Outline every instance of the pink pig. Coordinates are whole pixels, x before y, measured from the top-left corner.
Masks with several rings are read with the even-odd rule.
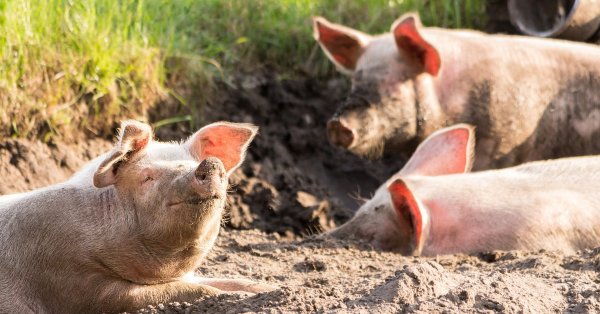
[[[527,161],[600,153],[600,98],[600,47],[595,45],[519,36],[493,35],[472,31],[422,27],[417,15],[407,14],[393,23],[390,33],[373,36],[339,25],[331,23],[320,17],[314,18],[314,36],[326,54],[341,71],[351,76],[353,89],[327,125],[330,142],[361,156],[376,158],[386,152],[409,151],[436,130],[458,123],[474,124],[478,131],[477,153],[473,168],[484,169],[511,166]]]
[[[25,193],[0,196],[0,308],[8,313],[89,313],[133,311],[149,304],[177,301],[193,301],[205,295],[214,295],[227,291],[263,292],[276,287],[241,279],[201,278],[193,274],[213,245],[219,232],[226,196],[228,177],[242,163],[248,146],[256,134],[258,128],[250,124],[220,122],[207,125],[182,143],[166,143],[154,141],[151,126],[135,121],[125,121],[122,126],[114,149],[95,159],[66,182]]]
[[[404,167],[377,190],[373,198],[366,202],[349,222],[332,231],[328,235],[341,238],[354,236],[368,241],[376,248],[397,251],[406,255],[431,255],[457,253],[471,253],[494,250],[529,250],[544,249],[571,252],[600,245],[600,156],[567,158],[554,160],[533,162],[506,169],[468,173],[473,163],[475,141],[473,127],[464,123],[434,132],[420,145]]]

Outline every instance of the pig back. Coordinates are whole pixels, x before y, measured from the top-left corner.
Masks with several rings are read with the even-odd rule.
[[[500,35],[487,35],[470,32],[435,30],[432,38],[438,42],[444,63],[442,71],[434,84],[441,106],[447,117],[446,123],[466,122],[477,126],[477,151],[474,169],[478,170],[511,166],[530,161],[600,153],[600,141],[594,140],[600,136],[600,48],[593,45],[556,40]]]
[[[96,200],[95,196],[85,194],[86,189],[61,184],[30,192],[0,197],[0,260],[0,286],[3,295],[0,300],[5,306],[14,306],[20,302],[14,297],[25,298],[27,306],[34,308],[44,305],[65,309],[76,299],[91,291],[84,287],[91,279],[84,275],[94,263],[90,260],[93,258],[92,249],[102,246],[102,242],[106,240],[101,233],[110,234],[108,228],[101,228],[98,218],[101,211],[91,211],[90,203]],[[10,290],[3,290],[5,282],[10,283]],[[17,291],[12,297],[4,291]],[[78,275],[79,281],[70,280],[74,275]]]
[[[408,184],[430,213],[431,219],[431,230],[424,254],[438,254],[458,252],[478,252],[493,249],[509,250],[518,249],[545,249],[572,252],[579,249],[594,247],[600,245],[600,200],[595,196],[600,189],[600,157],[578,157],[549,161],[535,162],[512,168],[475,173],[432,177],[409,178]]]

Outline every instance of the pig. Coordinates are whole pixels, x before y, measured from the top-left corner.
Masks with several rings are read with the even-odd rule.
[[[459,123],[476,125],[478,132],[474,169],[479,170],[512,166],[530,161],[600,153],[600,73],[600,46],[557,40],[504,35],[489,35],[474,31],[422,27],[418,15],[408,13],[394,22],[389,33],[373,36],[328,21],[321,17],[314,17],[314,36],[324,52],[340,71],[351,76],[351,92],[327,124],[327,134],[331,143],[364,157],[375,159],[400,150],[409,153],[429,135],[438,129]]]
[[[149,125],[135,121],[124,121],[113,150],[95,159],[65,182],[29,192],[0,197],[0,311],[11,313],[60,313],[117,312],[130,311],[151,304],[174,301],[192,301],[204,296],[216,295],[225,291],[244,291],[254,293],[273,290],[274,286],[241,279],[200,278],[193,273],[214,244],[220,228],[229,176],[242,163],[248,146],[257,133],[257,128],[251,124],[219,122],[205,126],[182,143],[166,143],[153,140],[153,131]]]
[[[473,125],[459,124],[433,133],[421,144],[403,168],[377,189],[373,197],[361,206],[353,218],[343,225],[327,233],[326,237],[346,238],[355,237],[367,241],[375,248],[394,251],[407,255],[418,255],[431,256],[441,254],[485,252],[495,250],[535,250],[540,249],[555,250],[571,253],[577,250],[600,246],[600,238],[600,156],[583,156],[544,161],[537,161],[510,168],[477,172],[469,172],[473,162],[475,142]]]

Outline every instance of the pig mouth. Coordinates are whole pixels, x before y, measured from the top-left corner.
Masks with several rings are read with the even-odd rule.
[[[208,197],[193,196],[185,199],[172,202],[167,205],[170,207],[174,207],[184,205],[192,206],[196,206],[212,201],[216,201],[223,198],[219,192],[215,194]]]
[[[385,143],[381,140],[374,139],[368,140],[363,140],[362,137],[355,146],[348,148],[352,153],[360,157],[365,158],[371,160],[377,160],[383,157],[385,148]]]

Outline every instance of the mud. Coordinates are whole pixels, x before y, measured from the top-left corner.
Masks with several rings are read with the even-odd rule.
[[[360,198],[368,198],[381,181],[397,170],[404,161],[403,155],[379,162],[368,162],[330,146],[325,138],[325,122],[347,92],[347,82],[342,79],[319,81],[308,79],[286,80],[271,74],[253,73],[219,85],[221,98],[202,110],[201,117],[207,122],[226,120],[255,123],[261,127],[260,134],[252,145],[244,166],[233,175],[229,198],[229,213],[216,246],[198,271],[199,275],[210,277],[247,278],[278,285],[280,290],[257,295],[231,294],[199,299],[193,303],[154,304],[137,312],[144,313],[238,313],[251,312],[274,313],[287,312],[386,313],[406,312],[483,313],[600,312],[600,249],[590,250],[567,256],[557,252],[493,252],[476,255],[453,255],[428,258],[404,257],[393,253],[376,251],[366,245],[349,241],[322,240],[310,235],[333,227],[349,218],[360,203]],[[0,194],[29,190],[64,180],[88,160],[110,148],[110,141],[100,139],[81,143],[59,143],[47,144],[10,139],[0,141]],[[159,129],[156,136],[162,140],[177,140],[191,132],[179,124]]]
[[[226,226],[237,229],[256,229],[283,234],[307,235],[329,229],[351,217],[364,198],[369,198],[374,190],[403,164],[405,157],[399,153],[384,160],[373,162],[363,160],[343,150],[332,147],[327,141],[325,130],[326,122],[347,94],[349,83],[344,79],[335,79],[324,81],[309,79],[278,79],[274,73],[266,72],[240,75],[228,84],[219,84],[220,99],[205,108],[202,116],[206,123],[222,120],[253,123],[260,126],[259,134],[252,144],[241,171],[237,171],[232,179],[232,192],[229,198],[229,213]],[[182,136],[177,132],[179,125],[157,131],[158,138],[176,139]]]

